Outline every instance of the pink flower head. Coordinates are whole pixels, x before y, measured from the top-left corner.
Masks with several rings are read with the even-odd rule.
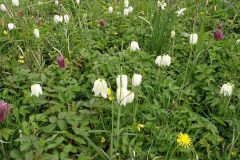
[[[224,35],[222,30],[222,26],[220,25],[218,25],[217,29],[214,33],[214,38],[216,41],[223,40],[224,39]]]
[[[65,64],[64,57],[63,55],[59,55],[57,58],[57,62],[60,68],[64,69],[65,68]]]
[[[0,122],[2,122],[6,119],[8,107],[7,103],[3,101],[0,101]]]
[[[99,22],[99,26],[103,28],[105,26],[105,22],[102,18]]]

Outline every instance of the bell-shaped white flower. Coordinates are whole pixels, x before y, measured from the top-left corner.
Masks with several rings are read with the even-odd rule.
[[[195,33],[194,33],[190,35],[190,44],[196,44],[198,41],[198,35]]]
[[[109,13],[111,14],[113,11],[113,7],[109,7],[108,10]]]
[[[130,91],[125,88],[118,88],[116,94],[118,95],[116,95],[118,103],[121,105],[126,106],[127,103],[132,103],[134,99],[134,93]]]
[[[1,4],[0,6],[0,10],[3,12],[7,12],[7,8],[6,8],[5,4]]]
[[[15,6],[19,6],[19,0],[12,0],[12,4]]]
[[[170,66],[171,62],[171,57],[168,55],[163,55],[162,60],[162,65],[165,66]]]
[[[124,11],[124,16],[128,16],[129,12],[128,8],[125,8]]]
[[[170,66],[171,62],[171,57],[168,55],[164,55],[162,56],[158,56],[155,61],[155,65],[156,64],[159,66]]]
[[[233,84],[229,83],[224,84],[221,88],[220,93],[222,95],[223,94],[225,96],[231,96],[233,91]]]
[[[65,23],[69,23],[70,18],[69,15],[64,15],[64,21]]]
[[[175,31],[171,31],[171,38],[174,38],[176,34]]]
[[[63,21],[63,16],[59,15],[54,15],[54,22],[57,23],[62,23]]]
[[[76,0],[76,2],[79,6],[80,3],[80,0]]]
[[[132,41],[130,45],[130,50],[133,51],[140,50],[138,42],[134,41]]]
[[[183,16],[184,14],[184,10],[185,12],[186,8],[183,8],[179,9],[177,12],[176,10],[177,16]]]
[[[34,29],[34,34],[37,39],[40,38],[40,33],[38,29]]]
[[[132,82],[133,86],[139,86],[141,84],[142,80],[142,75],[140,74],[134,74],[132,78]]]
[[[157,56],[156,61],[155,59],[155,64],[159,66],[162,66],[162,56]]]
[[[55,0],[55,5],[59,5],[59,1],[57,0]]]
[[[133,10],[133,7],[131,6],[128,7],[128,11],[130,14]]]
[[[107,93],[108,89],[106,81],[103,79],[97,79],[94,83],[93,89],[92,90],[95,94],[95,96],[98,96],[100,93],[103,98],[107,98]]]
[[[127,100],[128,90],[125,88],[117,88],[117,90],[116,94],[117,100],[120,105],[126,106],[127,102],[128,98]]]
[[[39,97],[37,96],[42,95],[42,86],[41,88],[40,84],[35,84],[31,86],[31,96],[34,96]]]
[[[129,91],[128,92],[127,99],[127,103],[132,103],[134,99],[135,95],[133,92]]]
[[[124,7],[127,8],[128,8],[129,4],[129,0],[124,0]]]
[[[12,23],[8,23],[8,30],[10,31],[16,28],[16,26]]]
[[[128,82],[128,78],[127,75],[118,75],[117,80],[117,87],[120,88],[126,88],[127,89]]]

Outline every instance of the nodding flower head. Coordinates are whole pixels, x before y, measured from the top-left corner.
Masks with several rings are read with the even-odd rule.
[[[57,58],[57,62],[60,68],[63,69],[65,68],[65,63],[64,56],[63,55],[59,55]]]
[[[0,101],[0,122],[2,122],[6,119],[8,108],[8,104],[6,102],[2,101]]]
[[[105,26],[105,22],[102,18],[100,21],[99,19],[99,26],[103,28]]]
[[[222,25],[218,25],[217,28],[217,29],[214,33],[214,39],[217,41],[225,39],[224,38],[223,30],[222,27],[223,29]]]

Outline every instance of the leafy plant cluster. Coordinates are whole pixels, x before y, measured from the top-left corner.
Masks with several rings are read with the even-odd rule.
[[[0,123],[0,159],[33,160],[41,160],[134,159],[139,160],[152,159],[156,160],[167,159],[171,160],[192,159],[239,159],[240,113],[239,64],[240,48],[236,41],[239,37],[239,15],[240,3],[236,1],[209,1],[208,5],[205,1],[169,1],[164,10],[157,6],[157,2],[148,0],[141,1],[130,0],[130,4],[134,7],[133,12],[127,16],[123,16],[123,1],[83,1],[78,5],[72,0],[60,1],[60,5],[55,5],[53,1],[35,1],[27,0],[21,2],[20,7],[13,7],[11,3],[7,2],[9,14],[1,12],[0,25],[0,99],[12,105],[12,109],[9,113],[5,121]],[[116,98],[117,83],[115,78],[120,74],[126,74],[129,78],[129,86],[135,94],[134,102],[124,107],[118,104]],[[110,87],[114,96],[113,101],[99,97],[95,97],[92,91],[93,83],[97,78],[104,78]],[[157,56],[169,54],[173,61],[169,67],[159,67],[153,63]],[[192,141],[192,145],[188,148],[180,147],[176,140],[180,132],[188,133]],[[219,94],[221,86],[228,81],[234,84],[233,94],[229,97],[225,97]],[[67,24],[55,24],[52,17],[56,14],[68,14],[71,21]],[[223,41],[214,41],[213,34],[218,24],[223,24],[224,37]],[[131,78],[134,73],[140,73],[143,77],[143,81],[140,87],[135,87],[130,84]],[[43,89],[43,94],[38,97],[31,96],[31,84],[40,83]],[[65,55],[66,69],[60,69],[56,60],[59,53]],[[197,33],[199,37],[198,43],[194,45],[189,45],[189,37],[190,33]],[[129,50],[130,41],[137,41],[141,49],[133,52]],[[15,23],[16,29],[4,34],[10,21]],[[175,12],[182,7],[186,8],[184,16],[178,17]],[[36,39],[33,34],[33,28],[38,28],[40,32],[40,39]],[[19,64],[18,59],[20,55],[24,57],[24,64]],[[99,27],[99,20],[105,20],[105,27]],[[113,6],[114,10],[112,14],[108,13],[108,6]],[[176,36],[171,38],[171,30],[176,31]]]

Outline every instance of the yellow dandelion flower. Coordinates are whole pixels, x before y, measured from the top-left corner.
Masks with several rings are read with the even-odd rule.
[[[99,142],[104,143],[105,143],[106,140],[105,137],[101,137],[101,141]]]
[[[8,33],[5,29],[3,32],[4,35],[7,35]]]
[[[22,64],[24,63],[24,60],[19,59],[18,62]]]
[[[142,127],[143,129],[145,125],[141,124],[138,124],[137,127],[137,128],[140,132]]]
[[[191,139],[188,134],[184,133],[179,133],[178,135],[177,142],[179,145],[185,148],[187,148],[191,146],[192,145],[191,140]]]

